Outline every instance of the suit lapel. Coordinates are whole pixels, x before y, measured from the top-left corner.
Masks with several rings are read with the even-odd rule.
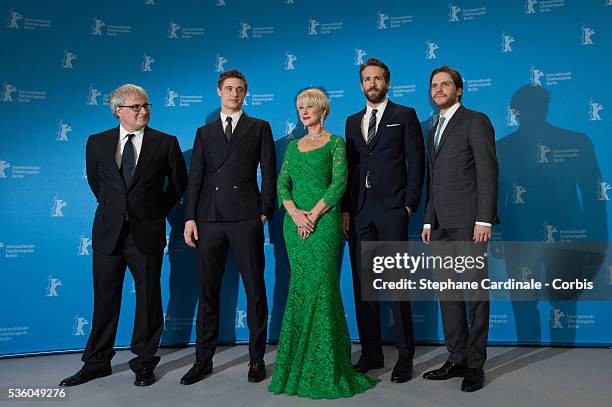
[[[137,164],[133,174],[131,183],[128,187],[128,189],[132,188],[138,180],[138,179],[143,173],[146,168],[151,161],[158,147],[161,140],[161,136],[155,134],[147,127],[145,127],[141,149]]]
[[[444,133],[442,133],[442,139],[440,140],[440,144],[436,153],[436,158],[444,146],[444,144],[449,137],[452,137],[456,127],[461,121],[461,117],[463,113],[463,106],[460,105],[459,107],[444,129]]]
[[[373,149],[381,137],[381,134],[385,131],[387,124],[389,124],[394,113],[395,107],[393,103],[389,100],[386,107],[378,126],[377,131],[374,137],[369,141],[368,145],[370,149]]]
[[[435,131],[437,127],[438,123],[438,121],[437,120],[435,124],[429,131],[427,141],[427,145],[428,155],[431,162],[433,162],[435,158],[435,154],[433,146],[433,142],[435,134]]]
[[[120,170],[116,162],[116,153],[120,135],[119,127],[117,127],[111,131],[108,137],[104,138],[102,146],[103,151],[102,152],[101,157],[110,157],[113,164],[112,166],[115,170],[114,173],[114,177],[118,184],[125,186]]]
[[[364,139],[362,129],[362,123],[364,115],[365,115],[366,109],[364,109],[358,113],[350,124],[351,128],[350,129],[352,134],[356,135],[355,138],[356,138],[355,142],[359,144],[363,149],[367,149],[367,145]]]
[[[255,124],[244,112],[238,121],[226,150],[224,157],[219,166],[225,161],[236,147],[244,138],[248,137],[247,134],[251,128]],[[225,137],[224,133],[223,135],[224,139]]]

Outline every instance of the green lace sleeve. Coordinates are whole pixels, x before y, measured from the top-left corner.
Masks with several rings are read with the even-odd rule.
[[[348,173],[346,154],[345,142],[343,138],[338,136],[331,136],[335,138],[333,147],[332,148],[332,178],[331,183],[322,198],[325,203],[330,206],[334,206],[338,204],[344,193],[346,188]]]
[[[291,155],[291,151],[294,141],[288,145],[277,181],[277,187],[278,201],[279,207],[283,207],[283,201],[293,201],[292,190],[292,182],[291,177],[289,173],[288,162]]]

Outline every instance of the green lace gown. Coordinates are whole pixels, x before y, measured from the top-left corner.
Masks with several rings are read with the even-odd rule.
[[[282,325],[274,371],[269,390],[274,393],[283,393],[316,399],[350,397],[375,386],[377,379],[354,371],[351,365],[351,347],[339,285],[338,257],[341,234],[341,219],[339,203],[347,184],[347,168],[344,139],[338,136],[331,136],[330,140],[322,147],[306,152],[299,151],[297,141],[292,141],[288,146],[278,179],[278,192],[279,202],[293,200],[299,209],[310,210],[322,198],[326,204],[332,206],[319,220],[313,233],[306,240],[299,237],[296,226],[289,215],[284,216],[284,236],[291,268],[291,276],[287,302]]]

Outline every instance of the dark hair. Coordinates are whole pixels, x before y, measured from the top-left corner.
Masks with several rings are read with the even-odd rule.
[[[230,69],[220,74],[218,82],[218,88],[221,89],[223,84],[225,80],[231,78],[235,78],[243,81],[245,85],[245,92],[247,91],[248,87],[247,80],[246,82],[246,77],[240,72],[234,69]]]
[[[367,60],[362,64],[361,64],[359,73],[360,79],[360,83],[362,80],[362,73],[365,68],[369,66],[376,66],[383,69],[384,71],[383,76],[386,82],[389,83],[390,81],[390,75],[391,77],[390,71],[386,64],[379,60],[379,59],[374,58],[370,58]]]
[[[463,89],[463,80],[459,72],[453,69],[448,66],[443,66],[432,71],[430,78],[430,86],[434,76],[439,73],[448,73],[451,77],[453,81],[456,88],[459,89]],[[460,101],[462,95],[458,95],[458,100]]]

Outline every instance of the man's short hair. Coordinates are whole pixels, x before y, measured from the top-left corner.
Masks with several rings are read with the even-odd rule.
[[[109,102],[111,111],[114,117],[118,117],[116,112],[117,108],[125,104],[125,101],[128,96],[139,97],[143,97],[148,101],[149,98],[147,92],[141,87],[137,85],[131,84],[124,84],[112,92],[109,98]]]
[[[220,74],[218,82],[218,89],[222,89],[223,84],[226,79],[233,78],[239,79],[243,81],[245,85],[245,92],[247,91],[248,87],[247,81],[246,78],[243,73],[239,72],[239,71],[234,69],[230,69],[230,70],[225,71]]]
[[[328,117],[330,110],[330,105],[329,98],[324,92],[317,88],[308,88],[299,93],[296,99],[296,105],[299,109],[300,106],[312,106],[320,110],[325,112],[323,115],[323,121]]]
[[[370,58],[367,60],[362,64],[361,64],[359,73],[360,79],[360,83],[362,80],[362,74],[363,70],[369,66],[375,66],[383,69],[384,71],[383,76],[387,84],[388,83],[390,82],[390,75],[391,77],[390,71],[386,64],[379,60],[379,59],[374,58]]]
[[[448,66],[443,66],[433,70],[430,77],[430,86],[434,76],[439,73],[448,73],[451,77],[454,83],[454,84],[457,89],[463,89],[463,80],[459,72],[453,69]],[[462,95],[458,95],[458,99],[460,102]]]

